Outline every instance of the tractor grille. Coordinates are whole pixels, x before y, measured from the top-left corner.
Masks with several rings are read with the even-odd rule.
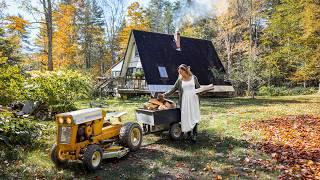
[[[72,129],[71,127],[64,126],[60,126],[59,130],[60,134],[60,138],[59,139],[61,144],[69,144],[71,139]]]

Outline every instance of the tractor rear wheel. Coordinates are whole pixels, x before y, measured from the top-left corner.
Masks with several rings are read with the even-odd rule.
[[[50,152],[50,157],[53,162],[54,163],[56,167],[61,167],[67,163],[67,160],[60,160],[58,157],[57,145],[55,144],[54,144],[51,149]]]
[[[103,150],[100,146],[93,144],[94,145],[89,145],[83,155],[83,162],[85,166],[89,171],[93,171],[98,169],[100,167],[103,157]]]
[[[142,130],[139,124],[134,122],[129,122],[124,124],[120,131],[119,138],[122,145],[128,148],[132,151],[136,151],[136,150],[140,149],[140,148],[142,141]]]

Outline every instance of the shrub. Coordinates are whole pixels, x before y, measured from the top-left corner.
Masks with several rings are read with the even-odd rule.
[[[8,138],[10,144],[25,145],[31,145],[34,141],[38,140],[41,135],[42,131],[45,127],[45,125],[25,118],[16,118],[12,117],[10,113],[5,113],[1,112],[0,115],[0,135],[4,136]]]
[[[273,86],[267,87],[268,86],[263,86],[259,88],[259,90],[258,95],[263,96],[280,96],[297,95],[304,95],[316,93],[317,91],[315,88],[311,87],[312,88],[296,87],[292,88],[281,86],[283,87],[277,87]]]
[[[10,65],[8,62],[8,58],[4,57],[1,57],[1,53],[0,55],[0,95],[1,93],[0,100],[0,104],[4,104],[5,105],[16,100],[20,99],[22,96],[22,89],[24,80],[24,76],[22,75],[21,74],[21,70],[19,66],[17,65]]]
[[[31,78],[28,79],[26,88],[26,92],[25,96],[27,100],[38,101],[47,105],[51,108],[53,112],[62,112],[76,109],[75,108],[75,101],[80,99],[84,99],[89,97],[91,92],[90,85],[90,80],[91,79],[76,71],[66,70],[68,71],[48,72],[31,72]]]

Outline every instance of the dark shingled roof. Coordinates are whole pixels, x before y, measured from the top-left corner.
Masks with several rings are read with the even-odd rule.
[[[173,85],[177,78],[177,67],[181,64],[186,64],[191,67],[191,71],[198,77],[199,81],[202,85],[213,83],[217,85],[225,85],[226,83],[222,80],[215,80],[210,70],[209,69],[214,67],[225,72],[222,64],[211,41],[184,37],[181,36],[181,51],[177,51],[173,35],[133,30],[133,34],[135,39],[139,54],[147,83],[149,84],[168,85]],[[165,79],[161,78],[158,70],[158,66],[165,66],[169,77]]]

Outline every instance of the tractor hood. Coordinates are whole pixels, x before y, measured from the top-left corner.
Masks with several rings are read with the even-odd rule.
[[[63,113],[57,115],[58,117],[62,117],[71,116],[74,124],[81,124],[87,122],[94,121],[92,120],[102,119],[103,117],[102,108],[88,108],[90,109],[85,109],[74,111]]]

